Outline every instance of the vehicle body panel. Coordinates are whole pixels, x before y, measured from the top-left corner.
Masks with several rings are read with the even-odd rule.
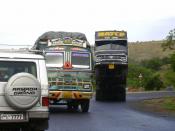
[[[39,129],[43,130],[48,128],[49,110],[48,106],[44,106],[43,107],[42,102],[43,97],[48,98],[49,95],[48,86],[47,74],[45,61],[43,56],[39,55],[26,51],[22,51],[4,50],[0,50],[0,62],[8,63],[10,64],[11,62],[11,65],[5,66],[0,65],[0,71],[4,71],[5,70],[9,72],[7,73],[14,72],[8,79],[4,81],[0,81],[0,128],[8,127],[9,125],[13,127],[22,127],[22,125],[29,126],[35,126],[30,129]],[[28,74],[27,68],[23,68],[26,70],[18,70],[15,74],[14,69],[20,68],[20,62],[21,63],[34,63],[34,64],[36,68],[36,76],[34,75],[39,82],[41,86],[41,95],[38,102],[34,106],[29,109],[24,110],[22,109],[18,109],[14,107],[8,103],[5,97],[5,91],[4,91],[11,77],[16,74],[25,72],[26,71]],[[20,115],[23,115],[24,119],[20,119]],[[15,117],[15,115],[19,117],[19,121],[18,118],[13,118],[11,117]],[[30,121],[36,121],[41,124],[39,124]],[[39,122],[41,122],[42,120],[43,124]],[[21,65],[22,66],[26,67],[24,66],[26,65]],[[18,64],[19,66],[16,65]],[[9,120],[6,119],[8,118]]]

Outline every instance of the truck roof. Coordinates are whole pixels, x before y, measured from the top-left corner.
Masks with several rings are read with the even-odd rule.
[[[86,37],[84,33],[76,32],[72,32],[56,31],[51,31],[43,33],[41,36],[39,36],[34,45],[32,48],[33,49],[38,49],[39,45],[39,43],[44,42],[48,42],[48,40],[60,39],[71,38],[74,40],[75,40],[75,39],[84,41],[86,44],[86,46],[90,47],[90,46],[89,42],[88,42]]]
[[[112,31],[106,30],[108,31],[96,31],[95,34],[95,41],[99,41],[114,40],[127,40],[127,32],[122,30],[123,31],[110,30]]]

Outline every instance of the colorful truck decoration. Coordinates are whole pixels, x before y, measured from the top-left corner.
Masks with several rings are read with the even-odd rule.
[[[93,94],[92,77],[92,67],[93,69],[92,61],[93,63],[92,54],[89,44],[84,34],[80,33],[64,32],[47,32],[40,36],[39,38],[36,42],[33,48],[34,49],[36,49],[43,50],[45,54],[47,71],[48,73],[48,80],[50,85],[49,92],[50,104],[53,105],[60,105],[64,104],[67,105],[68,109],[75,110],[77,110],[80,105],[82,113],[83,112],[88,112],[89,108],[90,100],[91,99]]]

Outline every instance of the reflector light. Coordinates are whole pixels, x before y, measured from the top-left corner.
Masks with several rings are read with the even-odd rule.
[[[72,66],[70,62],[65,62],[64,67],[65,69],[69,69],[73,67]]]
[[[49,98],[47,97],[42,97],[42,106],[47,106],[48,108],[49,104]]]

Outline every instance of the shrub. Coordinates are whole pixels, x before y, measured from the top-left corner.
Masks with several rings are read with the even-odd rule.
[[[175,72],[175,53],[171,55],[170,60],[171,67],[174,72]]]
[[[164,84],[160,78],[160,75],[156,74],[155,74],[149,78],[146,83],[144,88],[146,89],[144,90],[159,90],[164,87]]]
[[[149,68],[156,71],[160,70],[160,68],[163,64],[161,59],[159,58],[152,58],[154,59],[147,60],[143,60],[141,63],[141,65],[147,68]]]
[[[153,75],[154,72],[151,70],[136,64],[129,64],[128,77],[127,82],[128,86],[139,88],[137,87],[144,87],[149,78]],[[139,75],[142,74],[142,79],[139,79]]]
[[[164,75],[164,80],[165,78],[164,82],[165,80],[165,86],[168,86],[173,85],[175,88],[175,72],[174,72],[171,70],[167,71]]]

